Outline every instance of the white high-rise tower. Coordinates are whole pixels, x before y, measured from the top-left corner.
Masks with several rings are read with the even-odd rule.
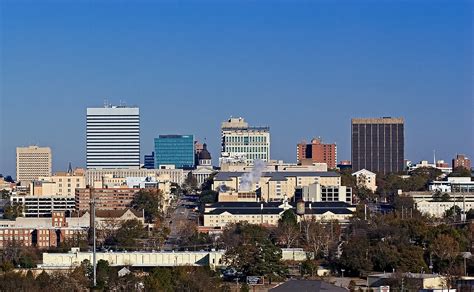
[[[116,106],[106,105],[102,108],[87,108],[87,169],[110,169],[125,168],[138,169],[140,166],[140,124],[139,107]]]

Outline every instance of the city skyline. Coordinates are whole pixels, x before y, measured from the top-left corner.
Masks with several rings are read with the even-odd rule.
[[[350,159],[350,118],[392,116],[405,118],[405,158],[413,161],[432,160],[432,150],[441,159],[449,161],[459,152],[474,157],[472,78],[471,3],[467,1],[451,4],[441,1],[431,5],[421,2],[395,2],[380,4],[370,2],[342,5],[323,3],[280,4],[271,6],[264,3],[232,3],[227,7],[218,5],[168,4],[135,5],[128,3],[117,5],[97,4],[92,12],[87,3],[75,3],[71,6],[55,3],[30,4],[9,2],[2,4],[2,58],[0,129],[0,172],[5,175],[15,175],[15,147],[34,144],[52,147],[54,171],[66,169],[69,161],[75,166],[86,166],[85,112],[87,107],[100,106],[105,98],[116,104],[123,100],[141,108],[141,154],[152,152],[154,136],[170,133],[192,133],[202,142],[205,137],[215,165],[219,155],[220,123],[232,116],[243,116],[251,125],[269,125],[272,133],[271,158],[296,161],[295,145],[304,137],[320,136],[330,143],[337,142],[339,160]]]

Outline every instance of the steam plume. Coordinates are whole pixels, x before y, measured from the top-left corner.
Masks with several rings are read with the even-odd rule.
[[[259,181],[266,166],[265,162],[261,160],[254,160],[254,165],[251,171],[251,172],[243,174],[240,180],[239,191],[243,191],[246,192],[250,191],[253,184],[258,182]]]

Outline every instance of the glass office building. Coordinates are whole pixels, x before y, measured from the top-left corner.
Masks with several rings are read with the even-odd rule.
[[[155,169],[163,168],[164,165],[173,165],[177,168],[193,168],[195,165],[194,136],[192,135],[159,135],[159,137],[154,139],[155,153]]]

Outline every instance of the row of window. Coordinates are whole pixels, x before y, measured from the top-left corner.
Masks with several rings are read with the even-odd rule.
[[[267,141],[267,137],[265,136],[225,136],[224,139],[226,143],[242,143],[246,144],[251,143],[266,143]]]

